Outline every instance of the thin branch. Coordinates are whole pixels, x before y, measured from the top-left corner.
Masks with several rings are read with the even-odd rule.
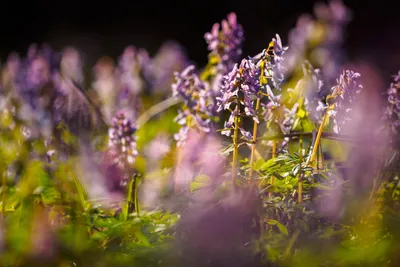
[[[155,105],[150,108],[145,112],[137,119],[136,124],[139,128],[148,122],[151,118],[169,108],[181,102],[181,100],[177,98],[173,97],[171,97]]]

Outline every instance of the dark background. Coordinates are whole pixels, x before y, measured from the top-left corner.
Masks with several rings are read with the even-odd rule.
[[[164,1],[98,1],[94,2],[73,0],[65,1],[35,0],[37,1],[4,1],[0,6],[0,57],[4,60],[7,54],[13,50],[25,54],[28,44],[46,42],[56,49],[60,49],[66,45],[74,45],[86,54],[87,61],[91,65],[100,55],[119,56],[126,46],[131,44],[148,49],[151,54],[155,53],[158,47],[166,40],[176,40],[185,47],[190,58],[202,66],[207,60],[207,47],[203,37],[215,22],[219,22],[231,11],[237,12],[239,22],[243,25],[245,32],[244,56],[255,54],[262,50],[275,33],[279,33],[285,43],[289,29],[294,27],[298,16],[304,12],[311,13],[314,3],[320,1],[302,0],[216,0],[212,1],[206,0],[192,1],[188,0]],[[355,1],[343,0],[353,13],[353,20],[347,28],[345,47],[350,60],[364,60],[374,65],[380,74],[388,79],[400,69],[400,11],[395,0],[371,0]]]

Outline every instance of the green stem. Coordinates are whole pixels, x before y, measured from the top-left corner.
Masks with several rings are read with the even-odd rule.
[[[234,148],[233,153],[232,172],[232,179],[233,189],[235,192],[236,188],[237,169],[238,155],[238,149],[239,129],[239,122],[240,104],[239,99],[236,108],[236,114],[234,121],[235,126],[234,131],[233,142]]]
[[[358,143],[363,144],[367,141],[365,140],[347,135],[337,134],[328,132],[324,132],[321,134],[321,138],[337,141],[351,143]],[[308,138],[312,137],[313,133],[311,132],[306,132],[302,133],[298,132],[293,132],[295,133],[285,134],[272,136],[260,137],[256,139],[261,140],[281,140],[287,137],[293,139],[298,138],[301,134],[304,138]]]
[[[128,183],[127,198],[124,213],[124,219],[127,220],[128,220],[129,214],[133,212],[135,208],[135,204],[136,200],[135,201],[136,195],[135,191],[136,183],[136,179],[134,178]]]
[[[276,140],[273,140],[272,147],[272,154],[271,158],[276,158],[277,147],[277,143]],[[274,176],[271,176],[270,180],[270,184],[273,185],[274,183]],[[269,197],[272,197],[273,193],[271,192],[269,192]]]
[[[179,98],[171,97],[155,105],[150,108],[139,117],[136,122],[137,126],[140,127],[144,125],[146,123],[154,116],[171,107],[182,101]]]
[[[378,184],[380,179],[381,174],[377,175],[373,180],[373,185],[369,196],[369,200],[372,200],[376,190]]]
[[[254,168],[254,158],[256,145],[257,137],[257,132],[258,124],[255,120],[254,122],[253,131],[253,143],[251,146],[251,154],[250,161],[249,166],[250,164],[249,177],[249,182],[251,182]],[[257,112],[259,108],[260,104],[260,96],[257,100],[255,110]]]
[[[319,169],[323,169],[324,163],[324,157],[323,153],[322,142],[320,142],[319,147],[319,154],[318,165],[317,165]]]
[[[302,151],[303,145],[303,139],[301,134],[299,141],[299,149],[300,147],[299,158],[300,163],[299,170],[298,187],[298,202],[301,203],[302,203],[303,199],[302,198],[303,193],[302,174],[302,167],[303,155]]]
[[[2,215],[3,221],[5,218],[6,202],[7,186],[7,182],[6,171],[4,171],[2,175]]]
[[[315,142],[313,146],[312,155],[311,153],[310,159],[308,163],[309,166],[313,166],[312,165],[315,160],[316,156],[318,152],[319,143],[321,139],[323,130],[325,125],[329,118],[329,114],[328,111],[333,109],[334,105],[330,105],[327,110],[327,111],[324,115],[323,120],[319,128]]]
[[[293,235],[290,240],[289,243],[289,244],[286,250],[285,255],[287,257],[289,257],[293,248],[294,245],[300,233],[300,232],[298,229]]]
[[[84,211],[86,208],[86,203],[85,196],[83,190],[83,189],[80,183],[75,176],[71,173],[72,176],[78,192],[78,198],[79,196],[80,203]]]
[[[250,161],[249,166],[250,164],[249,178],[249,182],[252,183],[253,167],[254,169],[253,163],[254,165],[254,156],[257,138],[257,132],[258,124],[255,120],[254,122],[253,131],[253,143],[251,146],[251,154]],[[261,63],[261,70],[259,83],[260,87],[261,88],[263,84],[264,72],[265,63],[263,60]],[[259,93],[258,96],[255,109],[256,113],[257,112],[260,106],[261,99],[261,95]]]
[[[134,188],[134,203],[135,211],[138,217],[140,214],[140,209],[138,197],[138,189],[139,185],[137,181],[137,179],[135,179]]]

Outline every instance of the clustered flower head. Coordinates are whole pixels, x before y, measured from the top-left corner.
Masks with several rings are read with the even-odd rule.
[[[218,112],[225,110],[231,111],[229,120],[225,122],[223,134],[230,137],[234,124],[235,116],[241,116],[242,109],[244,110],[244,115],[252,118],[255,122],[259,123],[258,113],[255,109],[255,101],[263,95],[268,96],[269,104],[261,103],[265,110],[270,110],[274,107],[279,106],[280,95],[272,91],[280,91],[280,85],[284,79],[284,68],[282,64],[285,52],[288,48],[283,46],[278,33],[272,40],[268,48],[263,50],[260,54],[241,61],[240,65],[235,64],[232,70],[222,78],[221,96],[217,97]],[[252,139],[251,133],[245,130],[240,126],[239,128],[244,138],[249,140]],[[230,105],[234,103],[242,108],[237,110],[232,110]],[[269,114],[268,117],[271,117],[271,112],[263,112]]]
[[[248,59],[243,59],[239,65],[236,63],[231,72],[224,76],[221,88],[221,96],[217,98],[218,113],[219,111],[226,110],[232,111],[229,119],[224,126],[225,130],[221,133],[230,137],[232,131],[235,117],[240,115],[241,109],[232,110],[230,105],[235,104],[243,107],[245,115],[252,117],[254,121],[259,122],[258,115],[254,108],[254,100],[258,98],[258,93],[261,87],[259,81],[260,71],[252,61]],[[243,135],[247,139],[253,139],[250,133],[246,131],[241,127],[240,129]]]
[[[212,28],[211,32],[205,34],[205,39],[208,44],[208,49],[211,51],[210,56],[212,57],[216,57],[217,63],[218,61],[217,68],[218,70],[227,73],[240,58],[242,51],[241,47],[244,40],[244,33],[243,29],[241,25],[237,23],[237,18],[235,13],[231,13],[227,16],[227,20],[223,20],[221,24],[215,23]]]
[[[119,79],[121,83],[121,91],[127,94],[138,94],[143,90],[144,82],[142,78],[142,73],[146,73],[146,68],[149,61],[149,56],[146,50],[142,49],[138,49],[132,46],[128,46],[125,50],[119,61],[118,66],[118,73]]]
[[[282,43],[280,36],[276,33],[276,38],[273,38],[272,41],[273,48],[271,52],[269,52],[273,55],[267,55],[269,56],[266,61],[266,69],[268,70],[268,74],[271,76],[273,84],[275,88],[280,89],[280,85],[283,81],[284,79],[284,75],[287,69],[286,68],[283,64],[285,57],[284,58],[285,53],[288,49],[288,47],[287,46],[283,46]],[[268,52],[267,50],[266,53]]]
[[[312,65],[308,62],[303,63],[303,78],[299,81],[304,89],[305,107],[311,119],[314,123],[319,122],[322,118],[323,112],[326,110],[327,106],[324,100],[328,95],[330,91],[325,89],[324,83],[320,69],[314,69]]]
[[[120,112],[113,118],[111,127],[109,130],[109,147],[114,157],[115,163],[117,163],[120,167],[124,168],[129,166],[133,164],[138,153],[136,149],[136,140],[134,136],[136,129],[130,120],[126,119],[124,113]]]
[[[190,65],[180,73],[175,73],[175,83],[172,84],[173,96],[178,97],[183,100],[184,104],[183,110],[180,110],[178,115],[175,119],[182,127],[179,133],[175,135],[175,139],[178,140],[178,146],[182,145],[186,137],[190,127],[194,127],[203,132],[209,133],[210,131],[212,120],[216,113],[215,98],[214,92],[208,88],[207,83],[201,80],[194,71],[195,69],[194,65]]]
[[[331,95],[327,99],[327,104],[329,105],[334,104],[334,109],[330,110],[331,114],[334,118],[333,122],[334,126],[333,130],[337,133],[340,133],[342,128],[346,122],[350,120],[348,114],[351,110],[351,104],[355,101],[357,94],[361,93],[362,85],[359,83],[360,73],[355,72],[350,70],[345,70],[340,76],[337,80],[337,85],[333,86]],[[336,119],[336,117],[340,119]],[[333,101],[333,103],[330,102]]]
[[[152,92],[157,93],[168,91],[169,92],[171,84],[174,82],[174,73],[180,71],[185,68],[188,64],[188,60],[184,52],[184,50],[179,44],[172,42],[168,42],[162,45],[157,53],[152,59],[149,67],[151,74],[151,80]]]
[[[389,89],[387,91],[387,105],[384,114],[384,119],[391,125],[391,129],[392,133],[398,133],[400,130],[400,70],[398,74],[394,76],[394,80],[391,84]]]

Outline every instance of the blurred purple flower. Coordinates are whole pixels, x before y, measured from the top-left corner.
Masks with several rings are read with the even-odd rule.
[[[327,112],[331,112],[331,116],[333,117],[334,129],[335,133],[340,133],[342,127],[346,122],[350,120],[348,113],[352,110],[351,107],[352,104],[356,98],[356,95],[360,93],[363,86],[359,83],[360,73],[355,72],[350,70],[345,70],[340,76],[337,80],[337,84],[332,89],[331,96],[335,98],[335,109]],[[329,97],[327,100],[329,105]]]
[[[114,162],[118,164],[122,168],[127,168],[133,164],[138,153],[136,149],[136,140],[134,136],[136,129],[130,121],[126,119],[124,113],[120,112],[113,118],[111,127],[109,130],[109,145],[110,151],[114,157]]]
[[[69,79],[80,85],[82,85],[84,81],[83,68],[83,61],[81,55],[78,50],[72,47],[68,47],[63,50],[60,65],[60,72],[64,79]]]
[[[116,74],[117,79],[119,82],[119,94],[117,98],[117,106],[124,111],[127,117],[132,120],[135,119],[137,107],[139,104],[138,94],[145,90],[148,82],[150,58],[146,50],[142,49],[138,49],[132,46],[128,46],[125,50],[118,63]]]
[[[197,176],[203,174],[207,175],[212,183],[219,181],[224,171],[224,158],[218,153],[222,148],[219,139],[212,134],[205,136],[198,132],[192,129],[188,131],[185,146],[179,148],[178,152],[175,176],[175,188],[176,192],[180,192],[183,190],[188,189],[191,181]],[[211,196],[207,191],[207,196],[202,196],[208,198]]]
[[[183,110],[181,110],[175,120],[182,127],[179,133],[175,135],[175,139],[178,140],[178,147],[184,142],[188,128],[194,127],[202,132],[208,133],[210,131],[213,118],[216,114],[215,92],[209,89],[208,85],[197,76],[194,71],[195,67],[192,65],[189,66],[180,73],[175,73],[175,83],[172,84],[173,96],[178,97],[183,100],[184,104]]]
[[[149,67],[151,75],[151,81],[152,91],[155,93],[163,92],[171,87],[170,86],[174,81],[174,73],[177,72],[182,71],[183,68],[187,66],[188,60],[183,48],[175,42],[168,42],[163,44],[157,53],[151,61]]]
[[[327,3],[329,4],[322,3],[318,3],[315,5],[314,12],[317,18],[319,19],[328,21],[338,23],[338,24],[343,23],[343,24],[349,22],[351,18],[350,16],[350,12],[346,6],[344,6],[343,1],[339,0],[331,0]]]
[[[341,0],[332,0],[327,3],[329,4],[321,3],[316,4],[314,10],[315,18],[309,15],[303,15],[298,19],[296,27],[289,33],[289,45],[292,49],[288,54],[288,59],[285,65],[289,71],[293,71],[305,59],[311,61],[313,65],[321,69],[323,79],[326,84],[330,84],[334,83],[336,78],[340,71],[343,60],[343,53],[341,47],[343,42],[344,28],[351,19],[350,12]]]
[[[308,61],[303,64],[303,77],[301,81],[301,85],[305,90],[304,94],[305,98],[305,107],[309,114],[311,119],[314,123],[318,123],[322,118],[322,116],[325,111],[327,107],[325,100],[330,91],[326,89],[326,85],[324,88],[324,83],[322,79],[321,72],[319,69],[314,69]]]
[[[390,130],[392,134],[396,134],[400,132],[400,70],[397,75],[394,76],[394,81],[395,82],[391,83],[390,87],[387,91],[387,103],[386,108],[384,112],[384,119],[390,126]]]
[[[92,86],[98,95],[100,108],[106,122],[110,124],[113,116],[114,116],[116,108],[118,91],[117,82],[115,75],[115,68],[112,59],[107,57],[103,57],[98,60],[94,68],[94,80]]]
[[[163,134],[159,134],[154,138],[146,148],[144,153],[149,160],[149,161],[153,163],[158,161],[166,155],[170,150],[170,141],[167,135]]]
[[[8,57],[7,61],[2,67],[2,71],[0,79],[0,85],[1,89],[0,93],[3,94],[9,93],[13,91],[15,87],[16,79],[21,66],[21,60],[18,54],[16,53],[11,53]]]

